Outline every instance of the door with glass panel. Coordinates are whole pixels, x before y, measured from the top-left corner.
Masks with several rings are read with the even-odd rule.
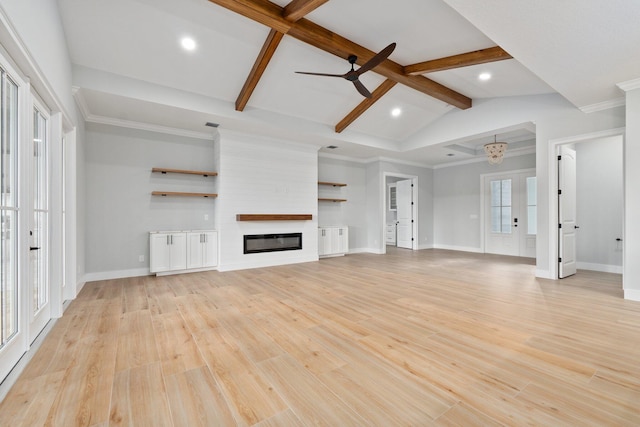
[[[48,195],[49,173],[49,115],[39,102],[34,100],[33,119],[33,134],[31,150],[31,212],[29,236],[29,279],[30,318],[29,337],[32,342],[50,319],[49,253],[49,199]]]
[[[1,228],[0,249],[0,382],[4,379],[23,354],[25,348],[24,337],[24,328],[21,291],[18,279],[18,223],[19,211],[18,182],[19,124],[18,120],[19,104],[19,84],[23,85],[0,64],[0,193],[0,223]]]
[[[525,257],[535,257],[535,240],[536,234],[537,212],[536,199],[537,201],[535,171],[527,172],[506,174],[498,176],[485,177],[485,226],[485,252],[489,253]]]

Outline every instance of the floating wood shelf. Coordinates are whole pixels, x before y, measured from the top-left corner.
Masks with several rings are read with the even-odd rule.
[[[326,182],[318,182],[318,185],[332,186],[335,187],[343,187],[348,185],[344,183]]]
[[[312,214],[236,214],[236,221],[304,221],[312,219]]]
[[[172,173],[182,174],[201,175],[206,177],[211,176],[217,176],[218,174],[217,172],[209,171],[184,170],[178,169],[162,168],[154,167],[151,172],[163,173],[161,174]]]
[[[322,201],[337,202],[346,202],[347,200],[348,199],[344,199],[328,198],[318,198],[318,201]]]
[[[151,195],[158,196],[178,196],[191,197],[195,197],[214,198],[219,196],[215,193],[206,193],[184,192],[161,191],[160,191],[152,191]]]

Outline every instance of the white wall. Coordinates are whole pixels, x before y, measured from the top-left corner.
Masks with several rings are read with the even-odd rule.
[[[481,236],[483,224],[481,224],[481,174],[504,172],[526,169],[535,168],[535,154],[527,154],[525,155],[505,158],[502,164],[492,165],[485,161],[447,167],[442,167],[435,170],[434,175],[434,197],[435,247],[458,250],[481,251]]]
[[[85,228],[86,221],[85,217],[86,203],[86,188],[85,184],[86,180],[85,171],[85,143],[86,137],[84,120],[80,120],[77,124],[75,138],[75,164],[69,164],[68,168],[75,168],[75,190],[75,209],[75,254],[75,270],[76,290],[79,291],[84,284],[83,279],[85,272]],[[82,117],[80,113],[76,107],[76,116]]]
[[[625,298],[640,301],[640,251],[640,223],[637,216],[640,211],[640,169],[640,85],[636,80],[626,91],[626,132],[624,146],[624,181],[625,205],[624,210],[625,214],[624,227],[625,232],[624,241],[624,265],[623,282]]]
[[[88,124],[86,131],[84,183],[85,197],[85,247],[86,280],[149,274],[149,231],[160,230],[215,229],[214,211],[217,200],[209,198],[162,197],[150,195],[152,190],[206,192],[216,192],[218,178],[189,175],[151,173],[152,166],[192,170],[213,170],[215,166],[213,135],[210,141],[104,125]],[[139,261],[139,255],[144,255],[144,262]],[[206,221],[204,215],[210,215]]]
[[[577,254],[578,268],[622,273],[622,242],[615,239],[622,238],[623,210],[623,154],[623,137],[617,137],[601,138],[575,144],[577,159],[577,223],[580,227],[577,233]]]
[[[271,140],[221,129],[220,136],[219,217],[220,259],[219,270],[231,270],[318,260],[317,228],[318,224],[318,166],[317,147],[308,145]],[[243,235],[250,234],[292,233],[303,232],[303,250],[249,254],[243,254]],[[236,214],[312,214],[312,221],[286,221],[242,222],[236,221]]]
[[[347,202],[318,202],[318,226],[340,225],[349,227],[349,252],[361,252],[368,248],[366,223],[362,219],[366,217],[366,166],[360,163],[328,157],[318,156],[318,181],[346,183],[347,187],[338,187],[318,186],[318,197],[347,199]]]
[[[2,0],[0,7],[9,18],[13,27],[26,47],[30,56],[34,60],[30,64],[12,54],[24,71],[29,73],[33,83],[47,103],[51,104],[50,94],[46,93],[45,87],[52,91],[70,120],[75,121],[75,110],[71,90],[72,73],[71,68],[71,63],[61,19],[56,0]],[[34,71],[38,76],[37,80],[30,70],[25,69],[32,66],[36,69]],[[48,105],[55,111],[59,111],[56,105]]]
[[[624,127],[624,108],[615,108],[586,114],[575,108],[548,111],[536,121],[536,172],[538,183],[538,225],[536,274],[540,277],[557,278],[558,265],[557,240],[557,173],[556,148],[558,143],[569,140],[574,140],[582,135],[591,135]]]

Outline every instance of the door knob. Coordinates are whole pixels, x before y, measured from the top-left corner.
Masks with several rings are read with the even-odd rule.
[[[574,225],[574,229],[579,229],[580,227],[576,225]]]
[[[38,250],[41,248],[39,247],[35,247],[31,246],[30,249],[30,251]]]

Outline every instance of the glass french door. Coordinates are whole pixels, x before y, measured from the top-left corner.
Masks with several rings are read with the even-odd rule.
[[[31,90],[30,84],[22,78],[20,73],[0,53],[0,383],[4,380],[50,320],[52,313],[52,294],[50,288],[50,238],[51,206],[50,202],[51,158],[51,117],[49,111]],[[56,302],[59,297],[57,293],[53,296]]]
[[[39,334],[51,317],[49,274],[49,178],[49,117],[47,111],[34,99],[33,120],[33,131],[31,167],[31,212],[29,238],[29,285],[31,319],[29,330],[30,342]]]
[[[518,173],[506,173],[505,175],[488,177],[485,180],[485,210],[485,252],[489,253],[525,257],[536,257],[537,194],[535,171]]]
[[[17,82],[0,64],[0,198],[0,358],[0,381],[5,377],[24,352],[24,338],[21,304],[22,300],[20,292],[18,272],[19,261],[18,252],[18,228],[19,206],[20,200],[18,196],[19,124],[19,86]]]

